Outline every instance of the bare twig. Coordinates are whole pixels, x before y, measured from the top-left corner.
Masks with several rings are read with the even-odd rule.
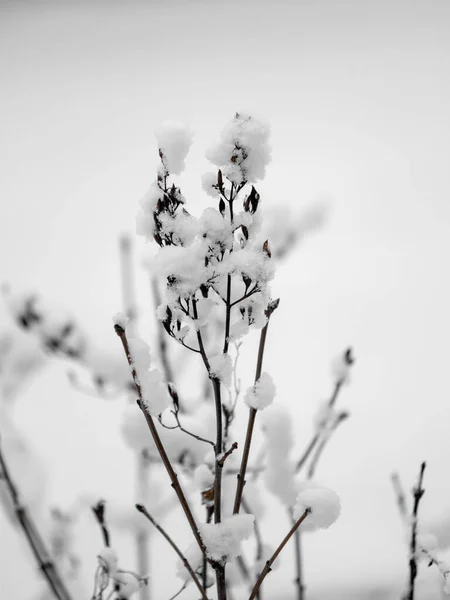
[[[122,289],[122,299],[123,309],[129,321],[127,326],[134,336],[138,314],[134,273],[133,252],[132,242],[128,235],[123,235],[120,240],[120,266]],[[136,456],[135,477],[136,496],[141,501],[146,501],[147,498],[150,464],[144,455],[141,453]],[[135,543],[138,571],[145,574],[150,569],[150,540],[147,532],[137,531],[135,539]],[[140,600],[150,600],[151,593],[149,586],[143,586],[139,592]]]
[[[178,591],[173,595],[168,599],[170,600],[174,600],[187,588],[188,582],[187,580]]]
[[[319,460],[325,448],[331,437],[335,432],[341,423],[345,421],[349,416],[349,412],[343,411],[338,414],[336,418],[331,425],[330,430],[323,434],[309,465],[307,477],[308,479],[312,479],[315,474]]]
[[[296,575],[294,582],[296,588],[297,596],[297,600],[304,600],[305,596],[305,588],[303,580],[303,566],[302,555],[301,536],[300,531],[301,530],[297,529],[294,534],[295,567]],[[288,510],[288,516],[291,523],[293,525],[295,521],[290,510]]]
[[[232,452],[238,448],[238,446],[237,442],[234,442],[231,446],[223,455],[218,461],[217,459],[217,464],[219,467],[223,467],[226,460],[232,453]]]
[[[178,476],[174,470],[160,438],[152,417],[145,409],[144,400],[134,364],[129,349],[127,337],[124,329],[116,324],[115,330],[121,341],[129,364],[131,368],[133,380],[135,385],[138,396],[138,405],[143,413],[156,447],[166,470],[172,483],[172,486],[178,498],[196,540],[203,554],[205,554],[205,547],[201,537],[195,520],[186,497],[178,480]]]
[[[0,476],[5,482],[7,490],[12,502],[15,514],[37,563],[45,578],[53,594],[57,600],[71,600],[71,596],[62,579],[57,568],[51,559],[50,554],[45,545],[34,523],[23,504],[21,502],[18,490],[11,476],[4,456],[0,446],[0,465],[1,471]]]
[[[266,563],[263,570],[260,575],[255,585],[249,598],[249,600],[254,600],[256,597],[259,589],[265,578],[271,570],[272,565],[295,532],[301,524],[307,517],[310,512],[309,510],[306,510],[301,516],[293,525],[287,534],[283,539],[271,557]]]
[[[238,515],[240,508],[245,482],[245,478],[253,433],[257,410],[252,407],[249,410],[249,415],[246,435],[240,470],[237,476],[237,485],[233,513]],[[261,332],[255,376],[255,383],[259,380],[261,376],[264,352],[270,318],[274,310],[277,308],[279,302],[278,300],[271,303],[266,311],[267,321]]]
[[[172,539],[162,527],[155,520],[144,506],[140,504],[136,504],[136,509],[144,515],[153,525],[161,534],[167,541],[174,550],[179,557],[201,594],[204,600],[208,600],[204,587],[201,584],[196,574],[186,558]]]
[[[336,417],[332,423],[330,429],[326,431],[327,423],[326,423],[316,430],[298,462],[295,469],[297,474],[304,467],[312,454],[312,456],[307,473],[307,478],[310,479],[314,477],[319,461],[327,444],[341,423],[348,418],[349,413],[345,411],[341,411]],[[297,592],[297,600],[305,600],[305,587],[303,581],[303,571],[301,545],[301,534],[299,529],[294,533],[296,577],[295,581]],[[336,404],[341,390],[345,382],[345,375],[337,378],[330,398],[327,405],[328,415],[333,410]],[[352,350],[349,346],[344,353],[343,360],[349,368],[354,362],[354,358],[352,354]],[[290,520],[292,518],[289,511]]]
[[[408,590],[404,600],[414,600],[415,592],[415,580],[417,576],[418,567],[417,566],[417,541],[418,519],[418,513],[420,502],[425,492],[422,486],[426,464],[424,461],[421,466],[417,483],[413,490],[413,495],[414,501],[413,506],[411,528],[410,548],[409,567],[409,579]]]
[[[184,428],[181,424],[179,417],[180,409],[178,392],[173,384],[169,384],[168,389],[173,401],[174,405],[174,409],[171,411],[175,418],[178,427],[181,431],[190,436],[200,441],[208,444],[214,447],[215,445],[213,441],[198,435]],[[165,426],[161,421],[160,419],[160,423]]]
[[[296,466],[296,472],[299,472],[304,466],[314,450],[322,436],[322,430],[320,430],[315,432],[302,455],[299,460]],[[344,383],[342,379],[338,379],[335,384],[332,394],[328,402],[328,410],[333,409],[336,403],[341,389]]]

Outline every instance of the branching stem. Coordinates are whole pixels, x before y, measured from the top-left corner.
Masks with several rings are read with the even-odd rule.
[[[160,438],[156,427],[152,417],[145,408],[142,390],[138,379],[136,370],[130,352],[127,337],[124,329],[116,324],[115,330],[121,341],[129,364],[131,368],[133,379],[138,396],[138,405],[143,413],[156,447],[166,470],[172,483],[172,486],[178,498],[196,540],[202,552],[206,553],[204,544],[202,540],[195,520],[186,497],[178,480],[178,476],[174,470]]]
[[[148,511],[144,506],[140,504],[136,504],[136,509],[145,516],[167,541],[171,546],[177,554],[181,560],[201,594],[203,600],[208,600],[204,587],[201,584],[196,574],[186,558],[172,539],[167,533],[151,515]]]

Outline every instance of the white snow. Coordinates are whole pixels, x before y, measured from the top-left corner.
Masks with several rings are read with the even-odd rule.
[[[293,515],[295,519],[299,519],[307,509],[310,513],[300,527],[302,531],[314,531],[318,529],[328,528],[336,521],[341,512],[341,506],[339,496],[332,490],[312,481],[309,481],[302,484],[295,503]]]
[[[295,479],[295,465],[291,455],[293,444],[293,438],[292,417],[287,408],[281,405],[273,404],[261,414],[261,420],[266,438],[266,467],[263,478],[268,489],[288,508],[293,507],[298,491]]]
[[[230,354],[218,354],[220,355],[213,356],[209,359],[210,367],[210,372],[212,376],[220,380],[225,387],[229,387],[231,385],[232,367],[232,362]]]
[[[185,160],[191,146],[193,137],[192,132],[182,123],[175,121],[167,120],[162,123],[156,128],[155,133],[157,139],[158,147],[163,154],[162,160],[164,165],[169,173],[177,175],[181,173],[185,167]]]
[[[130,598],[134,594],[141,588],[142,584],[141,580],[135,575],[129,572],[125,572],[121,571],[115,575],[115,581],[118,587],[118,593],[120,598],[126,599]]]
[[[253,515],[246,514],[244,515],[233,515],[217,524],[211,523],[199,524],[200,533],[207,550],[207,554],[211,559],[219,561],[226,557],[227,559],[236,557],[241,554],[241,543],[251,535],[253,529],[254,519]]]
[[[147,343],[141,339],[136,337],[129,337],[128,340],[128,344],[133,363],[136,369],[139,374],[149,369],[151,360],[150,353],[150,349]]]
[[[139,380],[142,391],[144,405],[149,414],[153,416],[158,416],[167,408],[172,405],[172,401],[166,385],[164,382],[162,375],[158,369],[153,369],[150,371],[139,374]]]
[[[120,327],[124,330],[126,329],[127,324],[129,320],[125,313],[123,312],[119,312],[113,315],[113,321],[114,325],[118,325]]]
[[[248,406],[260,410],[267,408],[273,402],[276,393],[276,389],[273,381],[270,375],[264,372],[254,386],[249,387],[245,393],[244,400]]]
[[[264,177],[266,167],[270,161],[271,151],[269,144],[270,129],[268,124],[247,114],[237,113],[235,117],[229,122],[223,130],[219,141],[210,147],[206,154],[207,159],[222,170],[223,176],[238,185],[244,182],[255,182]]]

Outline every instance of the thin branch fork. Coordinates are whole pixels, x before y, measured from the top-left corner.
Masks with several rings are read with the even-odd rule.
[[[152,524],[162,535],[172,547],[181,560],[201,594],[203,600],[208,600],[204,587],[201,584],[196,574],[192,568],[190,564],[177,545],[167,533],[152,516],[144,506],[140,504],[136,504],[136,509],[148,519]]]
[[[248,600],[253,600],[255,599],[262,584],[265,578],[271,570],[273,564],[290,539],[294,534],[297,530],[301,524],[307,517],[311,513],[308,508],[301,516],[293,525],[285,537],[279,545],[271,557],[266,563],[263,570],[258,578],[258,579]]]
[[[126,356],[132,372],[132,375],[138,396],[137,404],[143,413],[157,449],[171,481],[174,490],[178,498],[196,540],[203,554],[206,554],[205,546],[201,537],[195,520],[186,497],[178,480],[178,476],[174,470],[159,435],[152,417],[145,408],[143,396],[135,368],[130,351],[126,334],[123,328],[116,324],[115,331],[121,340],[124,350]]]
[[[315,432],[312,438],[302,455],[298,462],[296,466],[296,472],[299,472],[303,467],[309,458],[316,447],[322,435],[322,430]],[[335,406],[340,392],[344,383],[342,379],[338,379],[335,384],[332,394],[328,402],[328,409],[331,410]]]
[[[0,447],[0,479],[4,480],[10,497],[12,501],[15,514],[34,556],[36,561],[46,580],[53,594],[57,600],[72,600],[70,594],[63,581],[57,568],[50,557],[50,553],[47,549],[43,541],[26,509],[21,503],[18,490],[10,474],[7,464]]]
[[[341,423],[343,423],[349,416],[348,412],[342,411],[344,412],[339,413],[337,417],[333,423],[330,430],[321,436],[321,439],[317,446],[316,450],[312,458],[308,469],[307,478],[310,479],[314,477],[318,464],[320,458],[325,448],[331,437],[335,432]]]

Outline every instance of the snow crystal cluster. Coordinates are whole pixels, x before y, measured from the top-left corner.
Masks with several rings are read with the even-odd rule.
[[[209,557],[214,560],[219,561],[236,557],[241,554],[241,545],[244,540],[248,539],[253,530],[254,516],[249,514],[242,515],[233,515],[216,524],[212,523],[206,523],[199,526],[200,532]]]

